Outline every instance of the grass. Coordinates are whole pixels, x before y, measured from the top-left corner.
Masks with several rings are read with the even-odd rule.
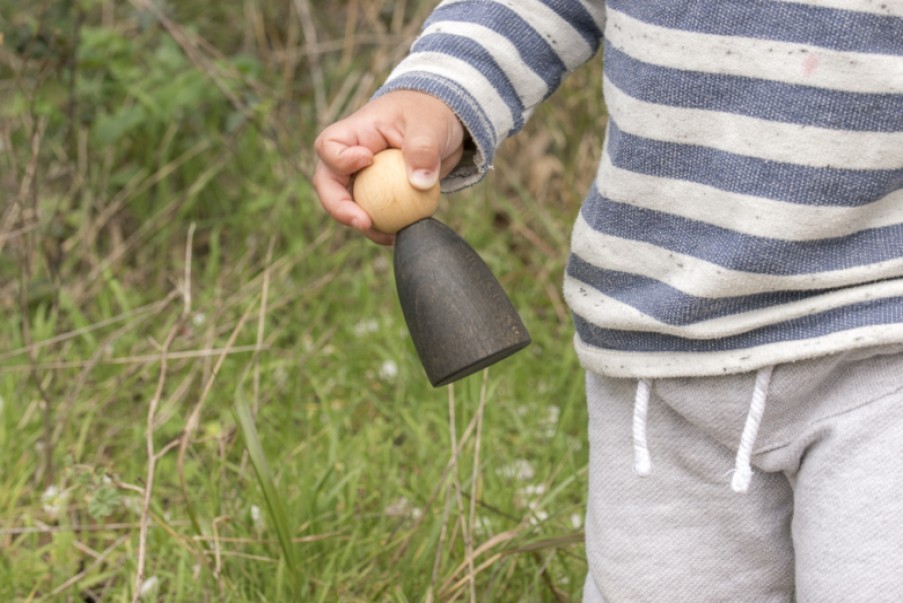
[[[0,9],[0,304],[5,319],[0,325],[0,601],[567,601],[578,599],[586,569],[580,537],[586,461],[583,378],[570,345],[572,327],[559,292],[571,224],[599,154],[599,77],[594,69],[579,71],[499,155],[494,172],[479,186],[445,199],[438,215],[475,246],[504,285],[532,333],[534,344],[509,360],[445,389],[431,389],[416,359],[395,297],[390,252],[332,223],[319,208],[309,183],[314,163],[311,142],[320,128],[364,102],[406,48],[428,9],[424,1],[353,0],[316,6],[307,0],[228,3],[76,0]]]

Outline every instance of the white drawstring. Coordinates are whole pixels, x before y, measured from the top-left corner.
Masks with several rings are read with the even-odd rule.
[[[766,367],[759,370],[756,376],[755,387],[748,414],[741,437],[740,444],[737,454],[734,474],[732,480],[732,488],[735,492],[744,493],[748,490],[752,474],[752,470],[750,462],[752,452],[765,408],[768,389],[772,373],[773,367]]]
[[[636,474],[642,477],[650,475],[651,470],[651,462],[647,444],[646,433],[647,414],[651,387],[651,381],[647,379],[639,379],[637,388],[634,408],[633,425],[634,467]]]
[[[731,485],[735,492],[744,493],[748,490],[752,475],[751,458],[764,412],[773,367],[764,367],[757,372],[753,394],[736,457],[736,463]],[[651,462],[646,433],[648,408],[651,395],[651,379],[639,379],[637,386],[633,417],[634,470],[638,476],[645,477],[651,473]]]

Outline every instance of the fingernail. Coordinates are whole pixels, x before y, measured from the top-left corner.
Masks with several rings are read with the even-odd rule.
[[[412,171],[409,178],[411,185],[419,189],[428,189],[434,186],[437,181],[437,175],[435,171],[421,169]]]
[[[362,231],[364,230],[362,222],[358,218],[354,218],[351,222],[351,227],[357,230]]]

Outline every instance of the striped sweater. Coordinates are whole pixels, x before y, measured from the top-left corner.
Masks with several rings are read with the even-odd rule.
[[[475,183],[485,174],[500,143],[522,127],[535,106],[549,97],[566,75],[604,50],[604,100],[610,113],[598,172],[574,226],[563,291],[575,318],[577,352],[586,369],[613,376],[639,378],[716,375],[743,371],[859,347],[903,342],[903,0],[449,0],[436,7],[410,51],[377,94],[396,89],[418,89],[443,99],[459,115],[477,150],[442,183],[447,192]]]

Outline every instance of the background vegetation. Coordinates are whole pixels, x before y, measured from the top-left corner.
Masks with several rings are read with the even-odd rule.
[[[363,103],[407,49],[431,3],[417,0],[237,0],[229,2],[143,0],[40,0],[0,3],[0,352],[0,601],[569,601],[578,597],[586,569],[581,542],[586,458],[582,376],[570,346],[572,327],[559,291],[571,222],[594,171],[602,127],[598,69],[582,69],[536,115],[524,134],[504,144],[493,173],[479,186],[444,200],[439,217],[468,239],[492,267],[521,311],[535,341],[524,353],[450,388],[431,389],[417,361],[395,299],[390,252],[332,223],[319,208],[311,188],[313,138],[321,128]]]

